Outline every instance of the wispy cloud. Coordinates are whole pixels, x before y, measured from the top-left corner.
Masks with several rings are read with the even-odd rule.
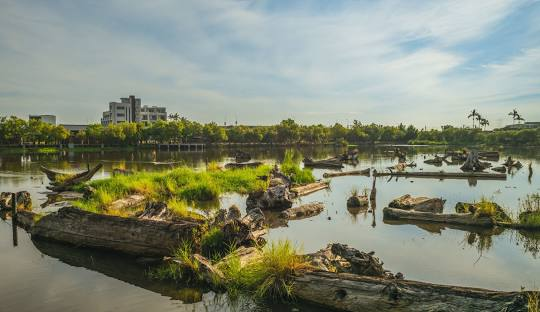
[[[380,1],[313,1],[293,4],[268,1],[119,1],[91,3],[15,1],[4,1],[0,15],[0,104],[3,114],[55,113],[65,122],[97,121],[107,102],[134,92],[149,104],[158,104],[197,120],[222,122],[236,117],[247,123],[268,123],[292,116],[303,122],[330,123],[355,119],[385,123],[410,122],[420,125],[437,126],[443,123],[463,123],[463,115],[474,106],[496,117],[510,107],[526,110],[527,117],[540,119],[538,88],[540,84],[540,43],[529,39],[540,34],[539,19],[518,20],[513,23],[527,23],[530,37],[506,47],[509,55],[496,62],[485,63],[473,61],[493,47],[488,45],[468,50],[468,45],[499,33],[503,41],[505,30],[501,25],[522,9],[540,13],[540,3],[532,1]]]

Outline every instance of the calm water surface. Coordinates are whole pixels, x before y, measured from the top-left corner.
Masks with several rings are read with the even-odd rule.
[[[416,196],[436,196],[446,199],[445,212],[452,212],[456,201],[477,201],[483,196],[492,199],[514,213],[519,207],[520,199],[531,193],[540,192],[540,152],[536,149],[504,150],[502,156],[511,155],[525,164],[532,163],[534,174],[530,180],[526,167],[509,175],[506,181],[377,178],[377,206],[373,214],[366,211],[349,211],[346,207],[346,199],[353,188],[361,190],[371,188],[372,178],[353,176],[332,178],[330,190],[317,192],[302,198],[300,202],[323,201],[327,209],[319,216],[297,221],[290,221],[288,225],[274,224],[268,236],[269,241],[287,238],[302,246],[304,252],[313,252],[332,242],[345,243],[364,251],[374,251],[384,262],[387,269],[404,273],[406,278],[430,282],[506,290],[519,290],[521,286],[528,288],[540,287],[540,233],[519,232],[512,230],[482,231],[425,224],[384,223],[381,211],[392,199],[407,193]],[[246,297],[232,304],[226,296],[199,289],[150,280],[145,273],[146,268],[127,257],[106,252],[71,247],[39,240],[32,240],[25,231],[18,229],[18,246],[13,246],[11,221],[0,221],[0,311],[146,311],[150,309],[157,311],[323,311],[314,307],[303,304],[277,306],[253,302]],[[0,191],[28,190],[31,194],[35,211],[41,209],[39,205],[46,201],[47,178],[38,170],[40,164],[55,168],[79,170],[99,162],[104,162],[104,168],[94,177],[98,179],[109,176],[112,169],[120,167],[137,171],[163,170],[184,165],[203,169],[209,161],[230,162],[229,152],[224,150],[210,150],[203,153],[156,152],[146,150],[133,152],[66,153],[42,155],[0,153]],[[391,147],[379,147],[372,149],[362,149],[359,164],[346,166],[345,170],[373,167],[380,171],[396,162],[388,151]],[[419,164],[415,170],[432,171],[459,171],[459,166],[444,165],[440,168],[424,164],[423,160],[445,150],[438,148],[417,148],[407,148],[409,158]],[[283,158],[284,149],[270,149],[250,148],[253,158],[273,164]],[[339,152],[331,148],[300,148],[302,154],[316,158],[325,158]],[[210,205],[226,207],[234,203],[245,211],[245,197],[231,194]],[[320,178],[326,170],[315,169],[314,174]]]

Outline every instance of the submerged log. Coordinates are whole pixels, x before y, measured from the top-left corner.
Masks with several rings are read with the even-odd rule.
[[[342,162],[338,159],[334,158],[322,160],[318,160],[316,161],[310,158],[304,158],[303,162],[305,167],[324,168],[343,168],[343,166]]]
[[[477,172],[447,172],[442,171],[438,172],[379,172],[373,174],[376,176],[392,176],[415,177],[420,178],[455,179],[464,179],[473,178],[491,180],[506,180],[506,174],[491,173]]]
[[[470,213],[456,213],[448,214],[414,211],[410,211],[387,207],[383,209],[384,218],[399,220],[413,220],[434,222],[450,224],[455,224],[488,227],[493,227],[495,224],[491,217],[476,217]]]
[[[172,222],[119,217],[93,213],[70,207],[66,207],[41,218],[31,227],[29,231],[33,237],[40,237],[80,246],[109,249],[129,254],[145,256],[166,256],[171,254],[172,249],[180,245],[183,240],[198,242],[198,233],[202,223],[184,221]]]
[[[424,163],[433,165],[437,166],[441,166],[443,162],[444,158],[437,155],[435,155],[433,159],[429,159],[424,161]]]
[[[320,214],[324,209],[324,204],[320,202],[314,202],[290,208],[283,211],[279,214],[279,217],[290,220],[297,220],[307,218],[316,215]]]
[[[391,202],[388,207],[400,209],[420,211],[429,212],[435,212],[440,213],[443,211],[443,207],[446,200],[439,198],[417,197],[413,197],[409,194],[407,194],[395,199]]]
[[[341,311],[364,312],[394,311],[398,312],[429,311],[447,312],[454,311],[462,311],[489,312],[494,311],[517,312],[527,312],[527,293],[519,292],[512,292],[494,291],[476,288],[440,285],[417,281],[389,279],[384,278],[343,273],[317,272],[310,272],[294,278],[295,285],[294,292],[297,298]]]
[[[334,173],[328,172],[324,173],[323,176],[325,178],[337,177],[342,176],[359,175],[370,176],[370,168],[366,168],[368,169],[351,171],[342,172],[338,172]]]
[[[252,168],[255,168],[261,166],[263,163],[259,161],[255,161],[253,162],[241,162],[229,163],[225,164],[225,168],[230,169]]]
[[[507,172],[507,168],[503,166],[499,166],[497,167],[491,168],[491,170],[502,173],[506,173]]]
[[[323,189],[329,188],[329,182],[324,181],[322,182],[316,182],[305,185],[294,187],[290,189],[291,193],[294,194],[295,197],[299,197],[304,196]]]

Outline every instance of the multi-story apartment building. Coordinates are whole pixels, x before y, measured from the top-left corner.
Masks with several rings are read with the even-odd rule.
[[[167,120],[166,108],[154,106],[150,107],[146,106],[141,106],[141,99],[131,95],[126,98],[121,98],[121,102],[110,102],[108,111],[104,112],[101,121],[102,125],[114,124],[126,122],[154,122],[158,120]]]

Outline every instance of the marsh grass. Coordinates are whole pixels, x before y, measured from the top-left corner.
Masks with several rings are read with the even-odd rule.
[[[498,222],[512,222],[511,218],[507,214],[502,207],[484,197],[482,197],[480,201],[474,204],[474,216],[478,218],[481,217],[487,217],[492,219]],[[467,208],[467,212],[470,207],[469,205]]]
[[[199,272],[199,266],[198,262],[193,260],[192,255],[194,251],[193,245],[187,241],[183,241],[178,248],[174,250],[172,255],[176,262],[172,262],[172,261],[152,269],[148,273],[149,277],[160,280],[170,280],[177,283],[184,282],[200,282],[202,278]]]
[[[300,254],[300,250],[287,240],[283,241],[279,241],[263,248],[261,257],[257,260],[241,268],[240,259],[234,256],[228,257],[228,261],[220,267],[225,277],[225,286],[230,296],[234,297],[241,292],[246,292],[252,294],[257,298],[263,299],[286,300],[293,298],[294,294],[294,286],[293,277],[306,269],[310,268],[309,264]]]
[[[529,291],[527,294],[527,302],[528,312],[540,312],[540,292],[538,291]]]
[[[190,202],[217,200],[221,194],[231,192],[245,194],[257,190],[265,189],[268,183],[260,179],[259,176],[268,176],[270,169],[269,165],[260,167],[221,171],[205,171],[199,172],[186,167],[182,167],[163,172],[145,172],[127,176],[120,175],[102,180],[95,180],[88,183],[96,190],[88,199],[74,201],[75,206],[88,211],[106,213],[106,208],[115,200],[125,197],[130,194],[140,194],[145,196],[150,200],[156,200],[165,201],[174,200]],[[185,212],[181,206],[177,208],[180,213]]]
[[[289,149],[285,151],[284,159],[281,165],[281,171],[288,176],[291,177],[292,182],[296,184],[304,184],[316,182],[314,177],[311,169],[307,168],[301,169],[299,164],[301,160],[302,156],[298,151]]]
[[[540,194],[538,193],[528,195],[525,199],[521,201],[520,209],[518,218],[518,222],[522,225],[528,227],[540,227]]]
[[[201,251],[202,255],[208,258],[217,259],[221,259],[228,252],[230,248],[227,241],[224,233],[219,228],[215,227],[210,229],[203,234],[201,238]]]

